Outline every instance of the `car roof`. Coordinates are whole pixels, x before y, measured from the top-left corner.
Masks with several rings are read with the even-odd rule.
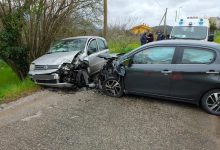
[[[98,38],[104,40],[106,40],[104,38],[97,36],[78,36],[74,37],[69,37],[61,40],[66,40],[77,39],[86,38],[87,39]]]
[[[144,46],[163,45],[168,45],[183,46],[192,46],[207,47],[217,49],[220,51],[220,44],[219,44],[212,42],[203,41],[193,40],[164,40],[160,41],[154,42],[144,45]]]

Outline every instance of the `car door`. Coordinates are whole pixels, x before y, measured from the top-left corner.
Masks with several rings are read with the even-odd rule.
[[[172,72],[175,66],[172,64],[175,53],[175,47],[166,47],[160,46],[162,47],[154,47],[142,50],[133,55],[132,58],[133,62],[131,66],[126,68],[125,85],[125,87],[128,92],[137,93],[141,93],[153,95],[165,95],[170,96],[170,77],[172,76]]]
[[[99,48],[99,52],[95,55],[97,55],[98,58],[97,59],[99,64],[98,67],[99,65],[98,70],[99,72],[103,67],[104,63],[105,65],[106,60],[102,58],[99,58],[98,55],[102,54],[106,54],[109,53],[109,49],[108,48],[105,40],[98,38],[97,39],[98,46]]]
[[[87,48],[87,52],[89,64],[90,74],[92,74],[96,72],[97,72],[97,68],[99,68],[99,64],[97,60],[98,56],[97,58],[97,52],[99,51],[96,39],[91,39],[88,44]]]
[[[173,71],[172,81],[171,86],[171,92],[173,97],[176,97],[188,100],[199,100],[201,95],[208,90],[212,89],[219,77],[220,68],[218,64],[215,64],[216,55],[216,51],[209,49],[205,48],[189,47],[191,46],[187,47],[180,47],[178,51],[179,51],[179,59]]]
[[[108,53],[109,51],[108,49],[105,41],[101,39],[97,38],[98,39],[93,39],[89,42],[88,47],[87,54],[88,52],[88,59],[90,67],[90,73],[93,74],[99,72],[100,70],[103,66],[105,62],[106,61],[102,58],[101,58],[97,56],[104,53]]]

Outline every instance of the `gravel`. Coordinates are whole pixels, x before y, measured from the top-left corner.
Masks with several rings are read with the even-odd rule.
[[[140,150],[155,149],[184,150],[184,149],[191,150],[220,150],[220,117],[210,115],[193,105],[182,103],[147,98],[136,96],[125,96],[121,98],[116,98],[108,97],[96,91],[86,89],[78,91],[70,91],[48,90],[42,91],[8,104],[0,105],[0,150],[15,150],[19,149],[24,150],[45,150],[43,149],[56,150],[74,150]]]

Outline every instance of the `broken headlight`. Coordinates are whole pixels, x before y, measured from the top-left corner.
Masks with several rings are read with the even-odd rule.
[[[69,71],[71,68],[71,64],[66,63],[62,65],[61,68],[63,70]]]

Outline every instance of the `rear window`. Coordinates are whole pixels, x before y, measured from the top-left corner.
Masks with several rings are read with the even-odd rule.
[[[214,52],[210,50],[201,49],[193,48],[185,48],[183,52],[183,56],[182,59],[181,64],[208,64],[213,62],[215,58],[215,52]]]

